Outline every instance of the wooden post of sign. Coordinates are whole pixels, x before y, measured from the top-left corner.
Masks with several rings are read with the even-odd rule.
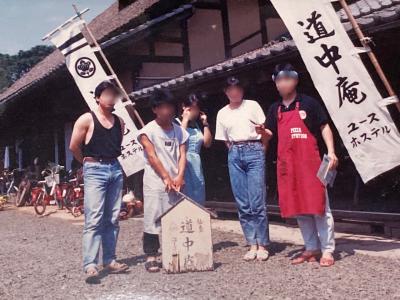
[[[359,25],[356,20],[352,14],[350,9],[346,1],[347,0],[339,0],[340,3],[345,12],[348,17],[351,24],[361,43],[365,48],[369,48],[368,43],[371,41],[365,37]],[[397,96],[393,89],[377,59],[376,55],[370,49],[367,53],[370,59],[386,89],[390,97],[397,97]],[[400,102],[397,100],[396,105],[398,110],[400,111]]]
[[[93,34],[89,28],[85,22],[84,26],[92,40],[94,44],[98,49],[99,52],[103,59],[113,76],[118,86],[121,90],[123,93],[124,98],[125,98],[127,102],[130,98],[123,86],[105,55]],[[144,123],[140,116],[135,108],[133,108],[133,112],[138,121],[143,128],[144,124]],[[83,19],[81,15],[82,15],[75,4],[72,5],[77,15],[81,20]]]

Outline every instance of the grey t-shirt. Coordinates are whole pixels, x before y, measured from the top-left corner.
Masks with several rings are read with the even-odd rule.
[[[178,164],[180,156],[179,150],[179,146],[185,143],[189,136],[186,130],[176,124],[173,124],[173,129],[166,131],[159,126],[155,120],[153,120],[140,130],[138,134],[138,139],[140,142],[140,136],[145,134],[154,146],[156,154],[166,170],[172,178],[176,177],[178,174]],[[153,190],[165,190],[165,185],[162,179],[151,166],[147,158],[147,155],[145,151],[145,169],[143,181],[144,189],[149,188]]]

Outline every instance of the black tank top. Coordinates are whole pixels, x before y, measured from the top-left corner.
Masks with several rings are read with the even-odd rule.
[[[83,146],[83,157],[93,157],[98,159],[103,158],[116,158],[121,155],[121,147],[122,139],[121,124],[118,116],[113,114],[114,118],[114,124],[109,130],[102,125],[93,111],[91,111],[92,118],[94,123],[93,134],[91,138],[87,144]]]

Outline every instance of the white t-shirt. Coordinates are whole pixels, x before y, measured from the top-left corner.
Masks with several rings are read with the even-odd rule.
[[[264,112],[258,103],[252,100],[243,100],[242,104],[238,108],[232,109],[227,105],[218,112],[216,126],[216,132],[215,139],[224,141],[235,142],[254,140],[258,140],[262,137],[255,132],[255,125],[250,121],[252,121],[258,124],[264,124],[266,119]]]
[[[171,130],[167,131],[160,127],[154,119],[141,129],[138,133],[138,141],[140,141],[140,135],[146,135],[147,137],[154,146],[156,154],[160,160],[168,174],[173,178],[178,175],[178,164],[180,156],[179,147],[180,145],[185,144],[189,136],[186,130],[178,125],[173,123],[173,127]],[[149,188],[153,190],[159,190],[163,191],[166,189],[162,179],[151,166],[147,158],[147,154],[145,152],[145,169],[143,181],[144,188]]]

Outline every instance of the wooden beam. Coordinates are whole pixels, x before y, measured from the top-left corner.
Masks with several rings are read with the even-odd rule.
[[[150,56],[155,56],[155,46],[154,39],[151,37],[148,41],[148,48]]]
[[[147,62],[166,63],[184,63],[184,57],[180,56],[171,56],[153,55],[130,55],[129,58],[138,61],[143,62]],[[127,60],[127,56],[122,59]]]
[[[154,40],[157,42],[173,43],[180,44],[182,43],[182,37],[178,37],[168,36],[161,34],[159,34],[154,37]],[[180,21],[183,22],[184,22],[184,20]]]
[[[230,45],[231,50],[232,49],[238,46],[248,40],[261,33],[261,30],[259,30],[249,35],[234,43]]]
[[[336,209],[332,209],[332,212],[335,219],[345,220],[350,221],[352,220],[357,221],[382,222],[400,222],[400,213],[394,213],[359,211],[342,210]],[[217,210],[221,209],[222,211],[229,212],[237,212],[237,208],[236,203],[232,201],[228,202],[208,201],[206,203],[206,207],[213,208]],[[275,215],[279,214],[280,210],[278,205],[267,205],[267,209],[268,213]]]
[[[184,63],[184,72],[186,73],[190,71],[191,71],[190,51],[189,44],[188,28],[187,23],[187,19],[183,20],[180,21],[181,29],[182,49],[182,55],[184,60],[183,65]]]
[[[225,54],[225,58],[230,58],[232,57],[231,44],[230,34],[229,21],[228,11],[227,0],[220,0],[221,6],[221,14],[223,33],[224,42]]]
[[[194,6],[198,9],[206,9],[215,10],[219,10],[221,9],[221,5],[219,3],[215,3],[205,2],[196,1],[194,4]]]
[[[268,34],[266,24],[267,16],[266,12],[267,8],[267,5],[265,0],[258,0],[259,11],[260,27],[261,34],[262,44],[264,44],[268,43]]]

